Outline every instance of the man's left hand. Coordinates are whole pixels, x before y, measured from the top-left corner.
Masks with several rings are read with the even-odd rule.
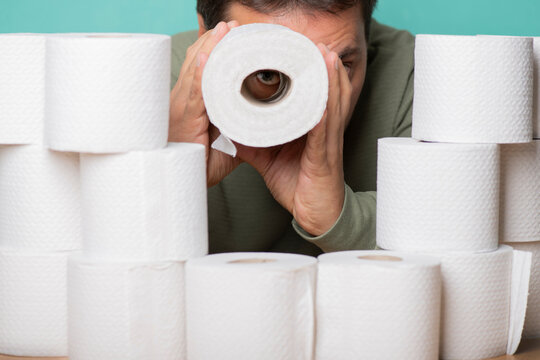
[[[329,80],[329,95],[326,110],[321,120],[306,136],[286,144],[269,148],[258,148],[248,147],[237,144],[239,158],[253,166],[262,176],[267,186],[276,200],[291,213],[302,228],[313,236],[318,236],[328,231],[337,220],[342,210],[345,193],[343,166],[343,141],[351,104],[352,87],[346,70],[336,52],[330,52],[326,46],[319,44],[318,46],[325,59]]]

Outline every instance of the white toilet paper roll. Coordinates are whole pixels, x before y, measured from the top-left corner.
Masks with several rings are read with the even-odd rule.
[[[79,257],[69,259],[68,270],[68,304],[69,360],[97,359],[108,360],[147,360],[151,359],[170,360],[185,359],[184,263],[180,262],[143,263],[95,262]]]
[[[192,257],[204,256],[208,250],[205,149],[202,145],[187,143],[170,143],[167,148],[151,151],[136,151],[120,154],[81,154],[81,181],[83,224],[83,248],[86,256],[104,259],[122,259],[147,261],[160,260],[185,260]]]
[[[379,140],[378,154],[377,211],[377,245],[383,249],[392,250],[429,252],[436,251],[491,251],[498,247],[499,179],[499,150],[496,144],[452,144],[419,142],[409,138],[386,138]]]
[[[533,82],[532,39],[520,37],[480,36],[417,35],[415,51],[415,85],[412,137],[421,140],[446,142],[483,143],[519,143],[532,141],[532,112]]]
[[[41,144],[43,137],[43,129],[45,98],[45,59],[46,37],[38,34],[0,34],[0,144]]]
[[[443,289],[441,320],[441,336],[440,359],[481,359],[493,357],[505,354],[507,349],[509,323],[510,315],[510,301],[512,270],[512,248],[502,245],[497,251],[484,253],[440,254]]]
[[[436,258],[385,251],[350,251],[324,254],[319,257],[316,308],[317,320],[316,360],[353,359],[429,359],[438,360],[441,293],[441,282],[440,263]]]
[[[0,256],[0,353],[19,356],[67,356],[67,319],[66,296],[66,269],[68,253],[45,253],[39,254],[23,252],[15,252],[1,249]]]
[[[69,34],[48,37],[47,46],[47,78],[46,85],[47,99],[45,133],[46,142],[50,148],[57,150],[98,153],[119,152],[153,149],[164,147],[167,140],[169,111],[170,57],[171,48],[169,36],[144,34]]]
[[[314,127],[320,120],[326,108],[328,92],[328,76],[325,62],[318,48],[306,37],[283,26],[271,24],[251,24],[232,29],[218,44],[213,50],[205,67],[202,82],[202,88],[206,109],[211,122],[219,129],[222,135],[244,145],[259,147],[266,147],[286,143],[302,136]],[[256,100],[242,84],[249,75],[261,70],[276,70],[287,76],[282,80],[283,88],[282,95],[273,100],[267,101]]]
[[[41,144],[43,140],[43,123],[45,112],[45,36],[37,34],[0,34],[0,83],[0,144]]]
[[[534,37],[533,40],[534,74],[534,83],[533,110],[533,126],[534,128],[533,135],[536,139],[540,138],[540,37]]]
[[[532,253],[532,258],[531,275],[529,285],[529,295],[527,305],[527,310],[523,335],[527,338],[540,338],[540,242],[530,242],[518,243],[514,242],[506,244],[518,250],[530,252]]]
[[[79,155],[72,153],[64,153],[47,150],[38,145],[0,146],[0,246],[7,248],[13,248],[30,251],[49,250],[57,251],[79,249],[81,245],[81,231],[79,161]]]
[[[524,242],[540,240],[540,140],[536,140],[530,143],[502,145],[500,149],[501,155],[500,226],[500,242]]]
[[[315,258],[300,255],[269,253],[227,253],[189,260],[186,266],[186,301],[188,358],[192,360],[226,359],[245,360],[312,360],[314,344],[314,301],[316,262]]]

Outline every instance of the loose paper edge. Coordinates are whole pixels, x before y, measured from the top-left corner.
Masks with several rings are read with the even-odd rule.
[[[512,355],[516,352],[521,340],[525,319],[529,289],[529,284],[532,262],[532,253],[523,251],[514,250],[513,253],[511,290],[509,326],[509,330],[507,348],[507,354]]]
[[[233,157],[236,157],[237,151],[237,149],[233,142],[227,137],[223,135],[221,135],[211,144],[211,148],[220,151]]]

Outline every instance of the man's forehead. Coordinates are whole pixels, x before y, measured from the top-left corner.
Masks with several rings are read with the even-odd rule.
[[[364,27],[364,22],[361,7],[357,6],[334,14],[328,12],[298,9],[294,9],[289,11],[277,12],[270,14],[262,13],[238,3],[233,2],[228,9],[226,20],[236,20],[242,25],[252,23],[272,23],[282,25],[303,34],[312,40],[313,42],[326,44],[329,48],[338,52],[342,53],[346,50],[353,53],[359,48],[358,43],[365,40]]]

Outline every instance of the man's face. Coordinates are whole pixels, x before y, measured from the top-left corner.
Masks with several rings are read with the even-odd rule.
[[[367,47],[364,29],[365,28],[361,8],[357,6],[335,14],[323,12],[312,12],[297,10],[281,15],[260,13],[250,8],[234,2],[229,8],[226,21],[236,20],[242,25],[253,23],[271,23],[285,26],[308,37],[316,44],[325,44],[331,51],[335,51],[340,57],[349,75],[353,90],[351,96],[351,109],[347,121],[349,121],[363,86],[365,78],[367,59]],[[270,80],[269,84],[273,84],[270,78],[265,80]],[[264,77],[258,79],[264,81]]]

